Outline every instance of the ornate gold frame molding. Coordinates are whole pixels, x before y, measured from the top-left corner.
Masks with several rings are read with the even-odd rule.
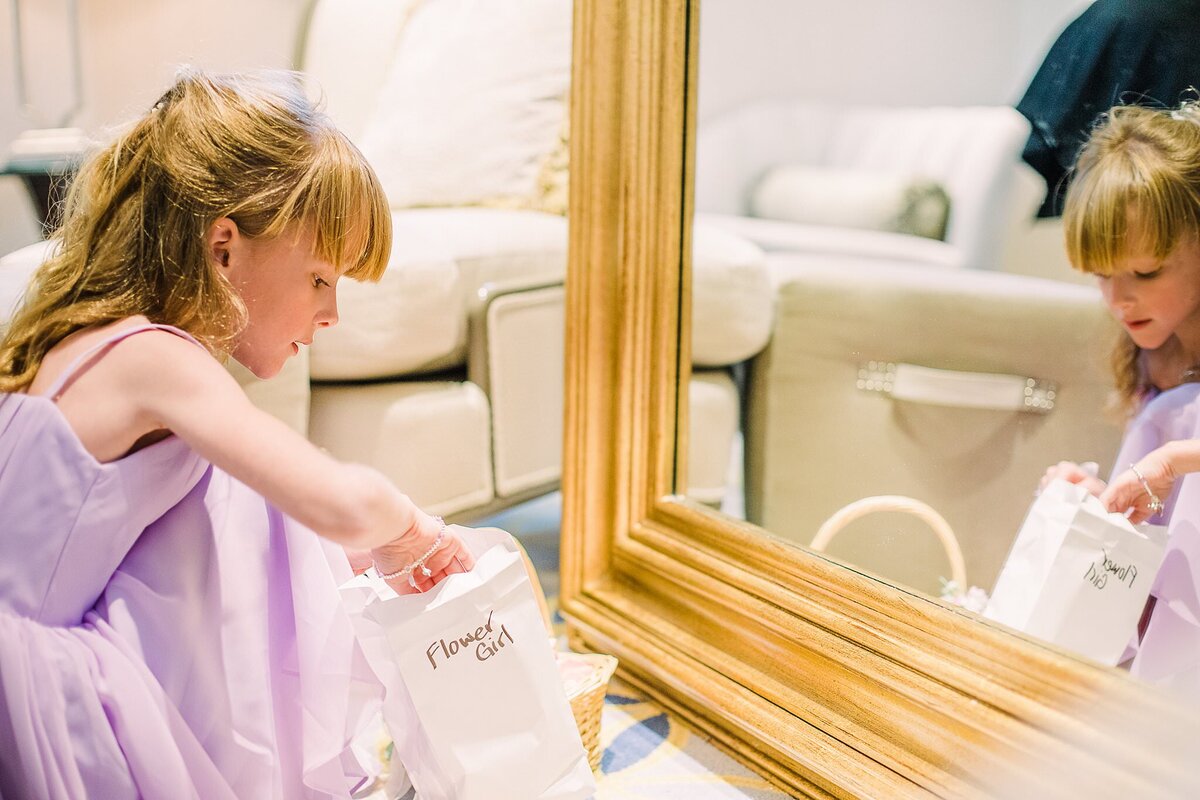
[[[1157,797],[1164,779],[1185,767],[1148,741],[1132,742],[1094,721],[1119,719],[1122,708],[1137,708],[1163,720],[1175,713],[1161,697],[1117,670],[1103,669],[987,624],[937,601],[880,583],[830,559],[777,543],[752,526],[722,517],[674,495],[686,423],[678,392],[688,378],[690,268],[691,175],[695,104],[697,6],[684,0],[613,2],[578,0],[575,5],[563,492],[562,607],[576,641],[620,656],[623,675],[758,771],[799,797],[991,797],[998,787],[1037,786],[1039,796],[1079,797],[1080,784],[1054,787],[1052,778],[1070,764],[1122,797]]]

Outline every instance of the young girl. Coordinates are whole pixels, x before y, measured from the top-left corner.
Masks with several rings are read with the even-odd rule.
[[[1080,155],[1066,201],[1064,220],[1068,253],[1074,267],[1097,274],[1105,303],[1124,331],[1113,358],[1119,399],[1132,418],[1116,462],[1118,471],[1109,487],[1078,465],[1065,462],[1049,469],[1042,483],[1058,477],[1087,485],[1112,511],[1129,512],[1135,523],[1151,516],[1170,525],[1169,549],[1154,584],[1130,671],[1148,679],[1200,693],[1200,483],[1175,478],[1200,467],[1200,421],[1200,384],[1195,382],[1200,363],[1200,116],[1193,105],[1170,111],[1133,107],[1115,108],[1093,132]]]
[[[28,295],[0,341],[0,797],[241,798],[346,797],[366,776],[348,746],[380,690],[357,650],[336,589],[351,573],[344,546],[377,565],[398,592],[425,590],[448,575],[474,566],[454,531],[420,510],[376,471],[337,462],[249,402],[219,361],[231,355],[261,377],[270,377],[321,329],[337,322],[336,289],[341,276],[377,281],[390,256],[390,215],[380,184],[360,154],[305,97],[295,75],[225,76],[185,73],[143,118],[83,165],[70,190],[55,253],[37,272]]]

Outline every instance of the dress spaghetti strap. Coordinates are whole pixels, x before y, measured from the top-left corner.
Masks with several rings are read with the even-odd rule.
[[[65,368],[52,385],[46,396],[56,403],[74,381],[88,369],[109,348],[132,335],[150,330],[161,330],[175,334],[203,348],[201,343],[185,331],[170,325],[155,323],[147,323],[116,331],[78,356]]]

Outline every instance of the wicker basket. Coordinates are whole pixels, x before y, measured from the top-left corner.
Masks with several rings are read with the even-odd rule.
[[[581,738],[588,755],[589,764],[594,772],[599,770],[602,754],[599,737],[604,700],[609,682],[617,666],[618,660],[610,655],[557,652],[556,656],[566,692]]]

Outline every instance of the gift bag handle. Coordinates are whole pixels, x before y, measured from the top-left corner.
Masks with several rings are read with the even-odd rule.
[[[904,512],[916,516],[929,525],[939,539],[950,562],[952,580],[963,590],[967,587],[965,564],[959,543],[947,521],[930,506],[920,501],[904,496],[871,496],[852,502],[833,514],[821,526],[809,547],[814,551],[823,552],[835,535],[847,525],[868,514],[879,512]]]

